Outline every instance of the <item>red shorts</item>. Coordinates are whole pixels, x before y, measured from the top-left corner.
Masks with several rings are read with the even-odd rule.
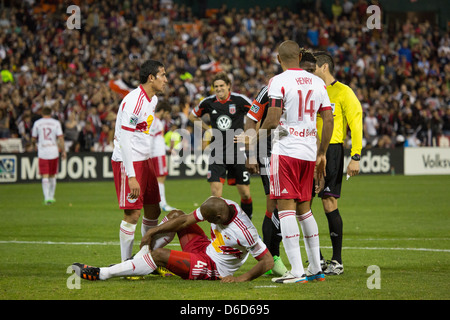
[[[294,158],[287,156],[272,154],[270,168],[270,199],[294,199],[302,202],[311,200],[313,185],[315,161],[307,161]]]
[[[178,235],[182,249],[182,251],[171,250],[167,266],[168,269],[184,279],[195,280],[216,280],[221,279],[215,263],[206,253],[206,249],[210,243],[210,241],[201,228],[196,224],[178,232]]]
[[[136,178],[140,186],[140,196],[136,199],[129,199],[128,197],[130,190],[128,183],[128,178],[125,171],[125,167],[122,162],[111,161],[114,177],[115,187],[120,209],[127,209],[131,210],[138,209],[142,209],[143,205],[152,204],[158,204],[160,201],[160,197],[158,184],[152,162],[149,158],[148,160],[133,162]]]
[[[40,175],[56,175],[58,172],[58,162],[59,158],[51,159],[43,159],[39,158],[39,169]]]
[[[151,158],[155,171],[157,177],[167,176],[168,174],[167,166],[166,161],[166,157],[164,154],[163,156],[159,156],[157,157]]]

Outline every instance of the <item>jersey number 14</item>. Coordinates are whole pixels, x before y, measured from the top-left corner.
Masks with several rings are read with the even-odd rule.
[[[315,101],[310,99],[313,93],[313,90],[309,90],[306,95],[305,99],[303,99],[303,95],[302,90],[298,90],[299,98],[299,115],[298,119],[299,121],[303,121],[304,114],[309,114],[310,116],[311,121],[314,121],[315,110],[314,109]]]

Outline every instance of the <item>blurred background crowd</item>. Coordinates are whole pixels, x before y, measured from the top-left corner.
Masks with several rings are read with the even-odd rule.
[[[39,118],[42,106],[52,106],[54,117],[62,122],[68,151],[112,151],[116,112],[123,95],[137,86],[139,65],[147,58],[161,60],[165,65],[170,85],[161,98],[170,102],[172,109],[171,117],[164,120],[167,131],[193,126],[187,119],[189,112],[205,97],[211,94],[211,79],[216,72],[226,71],[232,80],[232,90],[254,99],[262,86],[275,74],[281,71],[275,59],[277,44],[287,39],[295,40],[303,47],[315,50],[328,50],[335,58],[335,77],[352,88],[361,102],[364,112],[364,147],[392,148],[403,146],[448,146],[450,107],[450,33],[432,25],[429,21],[409,20],[398,28],[368,29],[366,8],[373,3],[379,5],[376,1],[354,0],[335,0],[330,14],[326,14],[318,1],[308,6],[299,6],[297,11],[280,7],[273,9],[256,6],[247,10],[231,8],[224,5],[219,8],[201,8],[201,14],[195,14],[189,6],[166,0],[124,0],[83,1],[80,5],[81,29],[69,29],[65,23],[70,15],[62,1],[7,1],[3,0],[0,17],[0,138],[21,138],[25,151],[31,151],[31,129],[34,121]]]

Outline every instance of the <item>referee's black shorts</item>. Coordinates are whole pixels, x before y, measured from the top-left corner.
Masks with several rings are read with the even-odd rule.
[[[325,184],[323,190],[319,192],[318,196],[322,198],[322,197],[327,196],[331,196],[335,198],[340,198],[342,182],[343,177],[344,157],[344,149],[343,144],[330,144],[327,151],[326,158],[327,161],[326,166],[326,171]],[[314,189],[313,194],[314,196]]]

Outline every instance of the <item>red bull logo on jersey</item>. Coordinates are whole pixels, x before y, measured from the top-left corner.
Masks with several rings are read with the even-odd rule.
[[[289,128],[289,131],[290,135],[298,137],[308,137],[312,136],[315,137],[317,132],[315,129],[311,130],[307,129],[304,129],[300,131],[298,131],[293,128]]]
[[[142,132],[146,134],[149,134],[149,131],[154,118],[153,117],[152,115],[149,115],[146,121],[141,122],[136,125],[136,131],[138,131]]]

